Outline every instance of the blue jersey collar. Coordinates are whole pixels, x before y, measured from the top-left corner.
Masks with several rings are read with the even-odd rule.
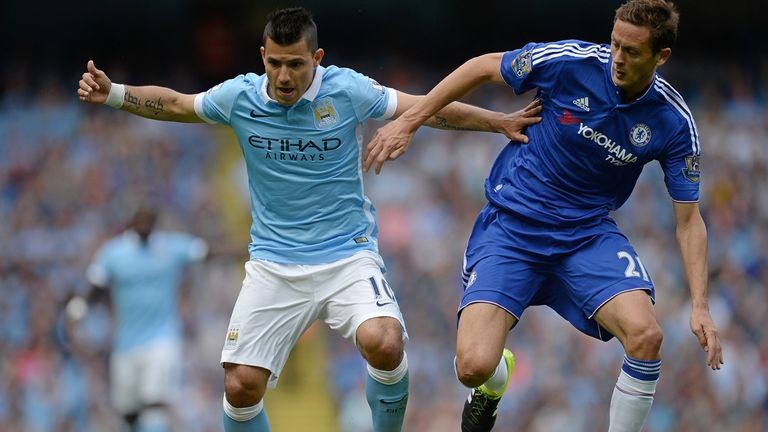
[[[320,90],[325,69],[323,66],[316,66],[313,80],[306,92],[302,95],[301,99],[305,99],[311,102],[314,101]],[[276,103],[278,102],[269,96],[267,87],[268,81],[266,74],[264,74],[261,86],[260,93],[262,99],[265,103],[270,101]]]
[[[615,97],[617,106],[627,106],[643,101],[650,93],[657,81],[658,77],[658,73],[654,72],[653,78],[651,82],[643,94],[638,97],[630,103],[623,103],[621,96],[621,89],[613,83],[612,76],[612,58],[607,65],[607,78],[608,82],[614,90]]]

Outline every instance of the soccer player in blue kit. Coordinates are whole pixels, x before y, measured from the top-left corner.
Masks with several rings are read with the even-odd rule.
[[[250,259],[246,264],[246,274],[225,338],[221,360],[225,370],[224,423],[225,432],[261,432],[270,430],[262,401],[267,388],[275,386],[292,347],[311,324],[319,318],[355,345],[368,363],[366,393],[376,432],[400,432],[408,396],[408,369],[404,346],[408,335],[393,291],[383,277],[384,265],[378,252],[376,213],[370,201],[364,194],[362,178],[362,123],[369,118],[385,120],[396,117],[412,106],[419,98],[380,85],[373,80],[349,69],[319,66],[325,52],[318,47],[316,26],[310,13],[301,7],[273,12],[265,28],[261,53],[266,73],[240,75],[199,94],[182,94],[167,88],[152,86],[138,87],[115,84],[90,61],[77,89],[82,101],[109,105],[150,119],[227,124],[234,130],[246,161],[252,207]],[[505,114],[453,103],[430,120],[430,125],[446,128],[501,132],[512,139],[527,140],[521,130],[540,120],[536,103],[517,113]]]
[[[707,364],[715,371],[724,362],[716,328],[709,311],[707,289],[707,232],[699,210],[700,156],[699,137],[692,115],[679,93],[655,71],[669,59],[680,16],[672,3],[662,0],[630,0],[617,9],[609,46],[570,40],[553,43],[530,43],[517,50],[474,57],[445,78],[427,96],[393,122],[378,130],[365,154],[365,169],[375,166],[377,174],[385,161],[399,157],[407,148],[416,128],[446,103],[462,97],[484,82],[507,84],[518,94],[535,88],[544,108],[542,122],[526,129],[531,143],[510,142],[497,157],[485,185],[488,203],[479,214],[465,253],[463,297],[460,304],[455,366],[459,381],[473,389],[463,409],[462,431],[489,431],[494,425],[498,401],[508,385],[515,358],[504,347],[506,336],[529,305],[548,305],[583,333],[605,341],[617,336],[626,353],[611,399],[609,431],[639,431],[650,409],[660,372],[662,333],[653,309],[654,285],[640,258],[609,215],[627,200],[645,164],[655,159],[661,162],[676,221],[676,235],[692,297],[691,328],[707,355]]]

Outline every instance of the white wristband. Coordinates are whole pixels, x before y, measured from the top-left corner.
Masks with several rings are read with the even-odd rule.
[[[110,91],[105,102],[104,103],[109,106],[114,108],[119,109],[123,106],[125,94],[125,85],[121,84],[112,83]]]

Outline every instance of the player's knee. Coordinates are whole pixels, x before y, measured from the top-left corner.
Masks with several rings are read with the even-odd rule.
[[[498,363],[498,359],[494,360],[484,359],[477,356],[464,356],[458,355],[456,359],[456,372],[458,380],[464,385],[468,387],[477,387],[483,384],[493,373]]]
[[[402,331],[400,323],[393,319],[370,324],[359,327],[357,334],[357,341],[359,349],[370,365],[376,369],[391,370],[397,367],[401,360],[404,347]]]
[[[230,364],[225,364],[225,391],[227,399],[232,406],[237,407],[246,407],[255,405],[261,401],[266,390],[267,381],[269,377],[269,372],[263,369],[250,366]]]
[[[651,360],[658,358],[663,340],[663,333],[661,328],[655,321],[647,325],[640,327],[627,334],[626,350],[628,355],[634,358]]]

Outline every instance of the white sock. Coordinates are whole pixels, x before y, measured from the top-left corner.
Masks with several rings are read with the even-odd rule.
[[[368,373],[373,379],[382,384],[389,385],[395,384],[401,381],[408,371],[408,367],[407,356],[405,352],[403,352],[403,357],[400,364],[392,371],[387,371],[376,369],[369,365],[367,365],[367,369]]]
[[[227,416],[232,419],[239,422],[245,422],[250,420],[257,416],[263,409],[263,400],[254,406],[239,408],[232,406],[227,400],[224,394],[223,403],[223,409]]]
[[[506,384],[508,375],[508,371],[506,362],[503,356],[502,356],[499,363],[491,377],[483,384],[485,388],[493,392],[497,393],[501,391]]]
[[[657,382],[659,380],[648,381],[640,380],[629,375],[622,369],[619,376],[611,398],[609,432],[639,432],[644,424],[652,404]]]

